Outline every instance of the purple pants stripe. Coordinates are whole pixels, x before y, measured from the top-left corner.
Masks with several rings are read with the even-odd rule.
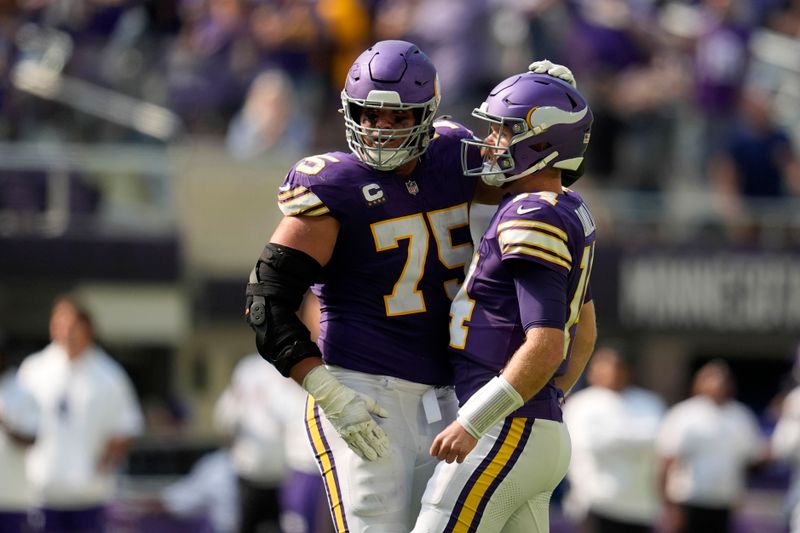
[[[302,530],[311,533],[330,530],[331,520],[327,506],[325,486],[318,472],[309,473],[290,470],[281,485],[280,492],[280,504],[282,517],[291,514],[302,519],[305,526]],[[282,520],[282,525],[285,529],[289,527]]]

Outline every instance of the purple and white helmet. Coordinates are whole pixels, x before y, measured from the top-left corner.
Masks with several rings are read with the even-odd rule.
[[[462,166],[465,176],[480,176],[487,185],[498,186],[516,180],[548,167],[562,169],[562,183],[569,185],[581,176],[583,156],[589,142],[593,116],[584,97],[573,87],[564,81],[548,75],[528,72],[509,77],[496,86],[479,108],[474,109],[472,115],[491,124],[509,128],[512,135],[508,147],[499,146],[500,135],[496,136],[498,144],[488,144],[478,139],[462,139]],[[468,154],[471,147],[485,149],[482,167],[470,168]]]
[[[420,156],[425,152],[433,134],[433,122],[440,100],[439,82],[436,70],[431,60],[412,43],[398,40],[387,40],[376,43],[357,58],[349,70],[344,89],[341,94],[348,146],[360,160],[371,167],[385,171],[394,169]],[[415,127],[401,129],[367,128],[360,125],[361,112],[365,108],[403,110],[412,109],[416,117]],[[385,147],[386,142],[400,139],[399,146],[391,148]],[[368,146],[364,141],[365,137],[369,137],[374,141]]]

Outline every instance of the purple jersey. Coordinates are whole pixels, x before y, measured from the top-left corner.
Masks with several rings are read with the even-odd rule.
[[[435,122],[436,134],[414,172],[408,178],[374,170],[349,153],[335,152],[303,159],[289,173],[279,191],[279,205],[285,216],[334,216],[341,225],[332,258],[324,269],[322,282],[312,287],[321,304],[321,329],[318,343],[326,363],[372,374],[389,375],[416,382],[434,385],[452,384],[452,375],[447,356],[447,327],[450,303],[464,277],[464,268],[472,253],[468,224],[468,205],[475,187],[475,180],[462,175],[460,160],[460,139],[472,134],[461,125],[447,121]]]
[[[563,321],[566,338],[563,362],[555,375],[562,374],[568,360],[581,307],[585,298],[594,255],[595,223],[580,195],[565,188],[562,195],[548,192],[521,194],[515,197],[508,196],[501,203],[486,232],[470,267],[467,279],[452,305],[450,336],[451,357],[455,371],[456,392],[462,404],[481,387],[500,372],[525,339],[525,330],[521,320],[520,305],[514,280],[508,265],[510,261],[530,261],[551,269],[564,276],[568,290],[566,315]],[[561,420],[559,400],[562,394],[552,381],[513,415]]]

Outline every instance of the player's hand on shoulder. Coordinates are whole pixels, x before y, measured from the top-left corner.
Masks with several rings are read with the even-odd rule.
[[[458,422],[454,421],[446,428],[436,436],[430,449],[430,455],[451,464],[454,461],[458,463],[462,463],[470,452],[474,449],[477,444],[478,440],[468,433],[466,429]]]
[[[577,84],[572,71],[566,66],[554,63],[546,59],[533,62],[529,65],[528,70],[531,72],[539,74],[546,74],[560,79],[568,83],[572,86],[576,88]]]
[[[326,417],[349,447],[362,459],[374,461],[387,455],[389,450],[389,440],[382,428],[378,425],[372,415],[385,418],[389,415],[373,398],[355,391],[344,385],[323,366],[317,366],[306,375],[302,386],[311,394],[322,409]]]

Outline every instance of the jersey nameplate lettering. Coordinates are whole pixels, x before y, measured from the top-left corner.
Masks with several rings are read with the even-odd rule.
[[[581,204],[575,211],[576,214],[582,224],[585,236],[589,236],[595,231],[596,227],[595,222],[590,212],[585,204]]]

